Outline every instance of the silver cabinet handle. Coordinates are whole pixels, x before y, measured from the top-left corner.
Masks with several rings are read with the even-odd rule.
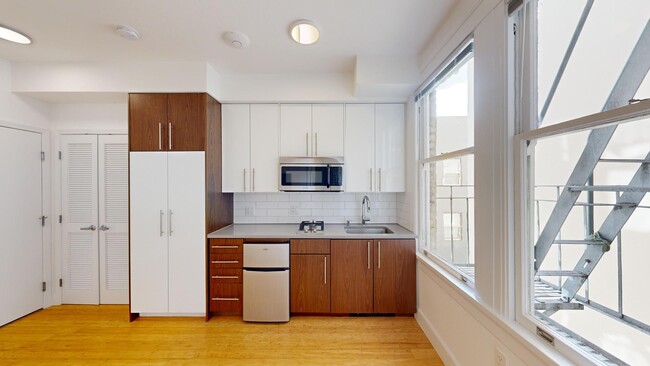
[[[240,262],[237,260],[226,260],[224,261],[216,260],[211,262],[214,264],[236,264]]]
[[[378,168],[378,191],[381,192],[382,190],[382,183],[381,168]]]
[[[216,276],[211,276],[212,279],[237,279],[240,277],[238,276],[226,276],[214,275]]]
[[[163,228],[163,219],[164,211],[162,210],[160,210],[159,224],[160,226],[160,237],[162,237],[164,233]]]
[[[381,266],[381,243],[382,242],[378,241],[378,267],[380,270]]]
[[[327,258],[328,257],[324,256],[324,284],[327,284]]]
[[[368,267],[369,271],[371,269],[370,264],[370,245],[371,245],[369,241],[367,244],[367,259]]]
[[[101,225],[99,229],[102,231],[106,231],[110,229],[109,227],[105,225]]]
[[[172,236],[173,232],[172,225],[172,218],[173,212],[170,208],[169,211],[169,218],[168,216],[169,222],[169,236]]]
[[[309,156],[309,133],[306,133],[306,156]]]
[[[243,172],[243,192],[246,192],[246,170],[244,167]]]
[[[168,137],[169,145],[168,150],[172,150],[172,129],[173,127],[171,122],[169,122],[168,125],[169,126]]]
[[[370,184],[369,191],[372,192],[373,186],[372,181],[373,183],[373,168],[370,168]]]
[[[213,249],[236,249],[240,247],[235,245],[233,246],[225,246],[215,245],[210,247]]]
[[[96,230],[96,226],[95,225],[91,225],[87,227],[80,228],[80,230],[89,231],[94,231]]]
[[[159,123],[159,150],[162,150],[162,123]]]
[[[213,301],[239,301],[239,298],[223,298],[215,297],[217,298],[212,298]]]
[[[255,190],[255,170],[256,169],[252,168],[252,181],[251,188],[252,186],[251,192],[254,192]]]

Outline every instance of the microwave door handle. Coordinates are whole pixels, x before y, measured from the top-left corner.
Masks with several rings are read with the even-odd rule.
[[[327,187],[329,190],[331,183],[331,171],[329,163],[327,166]]]

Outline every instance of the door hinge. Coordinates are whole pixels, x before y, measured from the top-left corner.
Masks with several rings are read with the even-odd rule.
[[[60,150],[58,153],[58,159],[61,160],[62,160],[62,153]]]
[[[42,292],[46,292],[47,286],[46,287],[46,282],[42,282]]]
[[[515,22],[513,25],[513,35],[516,36],[517,32],[517,25]]]
[[[43,151],[41,151],[41,161],[45,161],[45,152]]]
[[[62,223],[62,215],[59,215],[59,223]]]
[[[45,221],[47,218],[47,216],[44,216],[44,215],[40,217],[43,228],[45,225]]]
[[[59,287],[63,287],[63,280],[61,277],[59,280]]]

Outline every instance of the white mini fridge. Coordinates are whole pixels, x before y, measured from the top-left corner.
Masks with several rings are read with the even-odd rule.
[[[289,269],[289,243],[244,243],[243,248],[243,320],[249,322],[288,322],[290,318],[290,299],[289,290],[290,286]]]

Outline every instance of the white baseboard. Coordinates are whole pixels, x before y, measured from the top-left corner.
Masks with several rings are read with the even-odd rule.
[[[442,360],[444,364],[448,366],[459,365],[458,361],[440,335],[427,317],[422,312],[418,311],[415,315],[415,318],[421,328],[431,343]]]

